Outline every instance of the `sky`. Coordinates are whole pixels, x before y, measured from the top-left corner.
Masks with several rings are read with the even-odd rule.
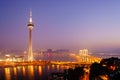
[[[42,49],[46,49],[50,48],[55,49],[59,49],[63,48],[68,49],[78,49],[87,48],[91,50],[92,51],[102,51],[114,49],[120,49],[120,1],[118,0],[0,0],[0,50],[6,49],[21,50],[27,50],[28,48],[28,40],[29,38],[28,33],[28,29],[27,25],[29,21],[29,13],[31,8],[32,10],[34,27],[33,32],[33,49],[35,50]]]

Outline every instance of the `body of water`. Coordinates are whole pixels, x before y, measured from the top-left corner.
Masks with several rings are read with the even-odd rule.
[[[49,79],[49,75],[54,72],[62,72],[65,70],[63,69],[68,69],[69,67],[70,66],[62,65],[49,65],[35,66],[32,65],[28,66],[24,66],[10,67],[0,68],[0,80],[48,80]]]

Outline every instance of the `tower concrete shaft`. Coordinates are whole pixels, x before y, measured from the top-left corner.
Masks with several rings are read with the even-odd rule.
[[[28,57],[28,61],[33,61],[33,57],[32,44],[32,30],[34,26],[33,22],[32,21],[32,12],[30,10],[30,17],[28,25],[27,24],[29,31],[29,46]]]
[[[29,29],[29,50],[28,57],[28,61],[33,61],[33,57],[32,44],[32,31],[33,30]]]

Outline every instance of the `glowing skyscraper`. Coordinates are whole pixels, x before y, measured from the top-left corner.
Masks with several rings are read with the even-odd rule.
[[[34,25],[32,21],[32,11],[30,9],[30,17],[28,25],[27,24],[29,31],[29,46],[28,57],[28,61],[33,61],[33,57],[32,46],[32,31],[34,27]]]

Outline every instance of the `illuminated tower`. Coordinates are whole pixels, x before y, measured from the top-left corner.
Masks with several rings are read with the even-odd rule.
[[[28,57],[28,61],[33,61],[33,57],[32,46],[32,30],[34,27],[34,25],[32,21],[32,11],[30,9],[30,17],[28,25],[27,24],[29,31],[29,46]]]

